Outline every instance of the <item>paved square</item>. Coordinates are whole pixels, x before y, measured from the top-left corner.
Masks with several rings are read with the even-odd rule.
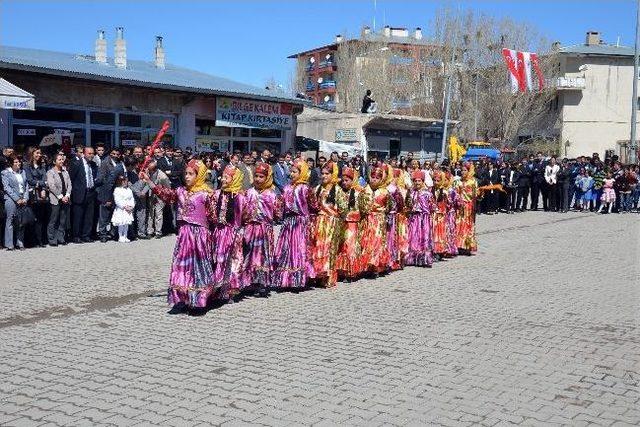
[[[431,269],[408,268],[378,280],[339,285],[336,289],[272,295],[269,299],[248,299],[196,318],[168,315],[164,297],[173,238],[121,245],[116,243],[59,247],[0,254],[0,344],[0,425],[258,425],[425,425],[506,424],[637,425],[640,421],[640,353],[638,263],[640,221],[637,215],[612,215],[527,213],[479,218],[480,254],[439,263]]]

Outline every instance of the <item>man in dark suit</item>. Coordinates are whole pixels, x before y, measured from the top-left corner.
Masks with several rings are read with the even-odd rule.
[[[484,195],[486,210],[485,208],[486,213],[491,215],[497,212],[498,204],[498,190],[489,190]],[[490,161],[488,164],[487,169],[485,173],[483,181],[483,185],[495,185],[500,183],[501,179],[499,171],[495,168],[494,163]]]
[[[118,148],[112,148],[108,157],[103,160],[98,172],[97,183],[98,188],[97,197],[100,206],[99,210],[98,233],[101,242],[106,242],[112,238],[114,229],[108,232],[107,228],[110,223],[114,207],[113,204],[113,192],[116,180],[119,175],[125,175],[126,173],[124,165],[121,160],[120,156],[120,152]]]
[[[273,171],[274,181],[278,194],[282,194],[285,186],[289,184],[290,180],[290,170],[289,166],[286,161],[286,157],[284,155],[280,155],[276,164],[272,166]]]
[[[96,184],[98,173],[98,168],[94,161],[95,153],[93,147],[84,147],[82,158],[71,163],[70,168],[70,177],[72,185],[72,190],[71,195],[73,223],[72,228],[73,239],[74,243],[90,242],[95,209],[96,195]]]
[[[542,192],[543,195],[543,206],[546,211],[546,198],[544,195],[544,184],[545,182],[544,177],[545,165],[543,162],[542,155],[540,152],[538,158],[532,161],[530,166],[532,183],[531,188],[531,210],[538,210],[539,197]]]
[[[527,204],[531,183],[531,179],[529,167],[528,163],[524,159],[518,167],[517,192],[516,207],[516,211],[522,212],[526,210]]]

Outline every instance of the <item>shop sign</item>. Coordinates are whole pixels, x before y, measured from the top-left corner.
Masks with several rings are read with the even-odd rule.
[[[196,136],[196,152],[213,152],[217,151],[221,152],[225,152],[229,150],[229,141],[226,139],[221,139],[218,137],[207,135]]]
[[[17,135],[20,136],[35,136],[36,134],[36,129],[32,128],[24,128],[20,129],[17,129]]]
[[[140,143],[140,141],[139,140],[125,139],[123,140],[121,140],[121,145],[125,147],[129,147],[134,146]]]
[[[293,116],[293,108],[292,104],[240,99],[236,98],[216,97],[216,126],[237,127],[249,127],[288,130],[292,128]]]
[[[338,142],[354,142],[358,140],[357,137],[357,133],[355,128],[351,128],[347,129],[337,129],[335,132],[335,141]]]

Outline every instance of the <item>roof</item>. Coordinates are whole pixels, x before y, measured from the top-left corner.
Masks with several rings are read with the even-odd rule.
[[[593,45],[580,44],[569,46],[559,48],[558,52],[566,54],[587,55],[619,56],[634,56],[634,50],[632,47],[611,45],[602,43],[601,44]]]
[[[33,98],[34,95],[18,87],[4,79],[0,78],[0,96],[10,96],[24,98]]]
[[[435,46],[433,41],[425,39],[416,39],[411,36],[404,37],[400,36],[386,36],[382,33],[370,33],[368,34],[364,34],[359,38],[354,38],[343,41],[342,43],[364,42],[375,43],[404,44],[402,45]],[[314,48],[288,56],[289,59],[293,59],[317,51],[321,51],[331,49],[336,50],[339,44],[334,42],[326,45]]]
[[[163,69],[157,68],[153,62],[127,59],[127,69],[116,68],[112,57],[107,59],[107,64],[98,63],[93,56],[7,46],[0,46],[0,69],[9,69],[36,72],[46,74],[136,86],[204,94],[210,94],[303,104],[302,100],[224,78],[169,64]]]

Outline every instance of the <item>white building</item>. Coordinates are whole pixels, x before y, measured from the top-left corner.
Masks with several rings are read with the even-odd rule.
[[[608,44],[602,41],[599,32],[587,32],[585,43],[577,45],[563,47],[557,46],[559,54],[558,77],[555,83],[558,90],[558,97],[551,107],[558,112],[558,120],[557,135],[561,142],[562,154],[568,157],[597,153],[601,156],[616,154],[625,162],[630,136],[630,125],[632,102],[633,64],[633,48]]]

